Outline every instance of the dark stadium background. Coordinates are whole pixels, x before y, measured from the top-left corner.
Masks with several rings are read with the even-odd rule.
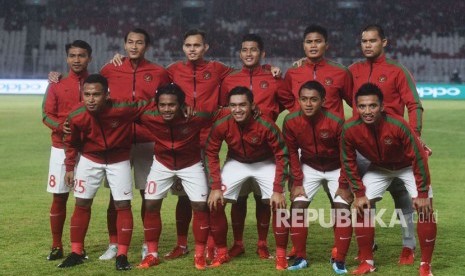
[[[272,0],[238,1],[216,0],[137,0],[0,0],[0,78],[44,78],[49,70],[67,71],[64,56],[64,44],[75,39],[87,40],[94,49],[94,58],[89,70],[96,72],[116,52],[123,53],[123,35],[133,27],[142,27],[152,35],[153,46],[147,55],[148,59],[163,65],[182,58],[182,34],[189,28],[198,27],[207,31],[210,48],[207,56],[235,66],[240,66],[237,51],[241,36],[250,31],[264,36],[267,55],[266,62],[279,66],[285,71],[293,61],[302,56],[301,39],[304,28],[311,23],[317,23],[326,27],[330,32],[328,57],[346,65],[350,64],[361,57],[358,41],[361,27],[369,23],[379,23],[385,28],[389,41],[388,54],[405,65],[419,82],[449,82],[454,74],[460,77],[465,73],[465,1],[441,0],[340,0],[290,0],[282,1]]]

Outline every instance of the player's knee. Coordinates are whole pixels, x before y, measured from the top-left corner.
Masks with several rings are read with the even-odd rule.
[[[81,207],[90,208],[92,204],[93,200],[93,199],[76,198],[76,202],[75,205]]]
[[[291,205],[291,209],[305,209],[309,207],[310,202],[308,201],[293,201]]]
[[[191,202],[192,210],[195,211],[207,212],[209,210],[208,207],[207,203],[205,202]]]
[[[115,205],[115,208],[118,209],[126,209],[131,207],[131,201],[129,200],[116,200],[114,201]]]

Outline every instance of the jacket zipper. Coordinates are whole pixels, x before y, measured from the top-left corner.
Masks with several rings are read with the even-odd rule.
[[[95,117],[100,129],[104,143],[105,147],[104,156],[105,164],[108,165],[108,160],[107,153],[108,147],[105,134],[102,126],[98,117],[98,115]]]
[[[370,70],[368,78],[368,81],[366,82],[370,82],[371,77],[373,69],[373,62],[370,62]]]
[[[252,78],[253,74],[253,69],[249,69],[250,83],[249,88],[253,93],[253,82]]]
[[[193,92],[194,108],[194,110],[196,106],[196,102],[197,90],[196,92],[197,87],[196,80],[196,65],[194,62],[193,67],[193,79],[194,83]]]
[[[177,164],[176,153],[174,147],[174,141],[173,128],[174,127],[170,126],[170,133],[172,145],[171,144],[171,149],[173,157],[174,168],[177,169]]]
[[[136,99],[136,74],[139,62],[133,70],[133,74],[132,89],[132,97],[133,103]],[[135,144],[137,143],[136,128],[136,124],[137,123],[133,122],[134,129],[133,134],[133,144]]]
[[[316,80],[317,78],[316,72],[317,70],[317,66],[315,63],[313,73],[313,79]]]
[[[247,155],[246,151],[243,137],[243,133],[242,129],[240,125],[238,125],[238,127],[241,137],[241,144],[243,151],[245,159],[247,156]]]
[[[315,127],[313,122],[311,122],[312,131],[314,143],[315,154],[317,158],[319,155],[317,141],[315,130]],[[322,165],[321,161],[318,157],[318,159],[320,163],[320,165]]]
[[[380,161],[382,161],[381,153],[379,144],[378,137],[376,132],[376,128],[377,127],[373,126],[373,133],[375,138],[377,150],[378,156]]]

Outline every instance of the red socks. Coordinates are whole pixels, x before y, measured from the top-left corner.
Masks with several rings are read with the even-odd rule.
[[[117,232],[117,226],[116,228],[117,220],[117,213],[114,204],[114,200],[110,192],[110,198],[108,207],[107,212],[107,226],[109,237],[109,242],[113,244],[117,244],[118,243]]]
[[[270,220],[271,218],[271,211],[269,205],[265,204],[261,201],[261,197],[255,197],[254,195],[256,202],[256,214],[257,226],[258,238],[259,242],[265,242],[266,244],[268,233]],[[245,220],[245,215],[244,218]]]
[[[216,247],[219,249],[223,249],[227,247],[227,238],[228,224],[227,219],[225,213],[225,206],[218,202],[217,205],[217,209],[210,212],[210,221],[211,233],[214,239]]]
[[[127,208],[116,208],[117,214],[117,221],[116,226],[117,224],[118,247],[118,251],[117,255],[127,255],[129,245],[131,241],[133,228],[133,216],[130,204]]]
[[[84,241],[91,215],[91,209],[88,207],[82,207],[76,205],[71,219],[70,233],[71,247],[72,252],[74,252],[81,255],[84,247]]]
[[[193,214],[193,231],[195,242],[195,254],[198,256],[203,256],[203,255],[205,251],[206,244],[210,230],[209,223],[209,215],[208,211],[194,211]]]
[[[291,224],[290,233],[292,244],[295,250],[296,256],[296,257],[300,257],[306,259],[306,246],[308,234],[308,226],[305,221],[306,220],[296,220],[295,223],[302,224],[298,226],[293,224],[292,222],[294,222],[291,217]],[[299,214],[306,214],[304,213],[308,210],[306,209],[292,209],[292,211],[297,210],[299,210]]]
[[[277,223],[277,211],[273,209],[272,216],[272,221],[274,234],[276,242],[276,253],[277,257],[285,257],[286,255],[286,251],[288,240],[288,232],[289,230],[284,223]]]
[[[52,236],[52,248],[58,247],[62,248],[62,237],[63,229],[66,217],[66,206],[69,194],[70,193],[64,193],[60,194],[53,194],[53,199],[52,204],[50,210],[50,224]]]
[[[421,262],[431,263],[433,251],[434,249],[437,231],[437,227],[435,218],[432,211],[428,216],[418,215],[418,219],[417,228],[418,237],[421,249]]]
[[[160,214],[160,211],[146,211],[144,221],[144,234],[145,240],[147,244],[148,250],[149,253],[158,252],[158,244],[162,229],[162,222]]]
[[[355,227],[355,233],[359,250],[360,252],[359,258],[362,260],[373,260],[373,255],[372,248],[374,241],[374,227],[368,223],[370,220],[366,218],[364,222],[364,217],[357,215],[357,224]],[[365,216],[369,214],[366,212]],[[374,212],[374,209],[371,210]]]
[[[245,219],[247,214],[247,199],[241,198],[237,201],[237,202],[231,205],[231,222],[233,233],[235,243],[238,242],[242,242],[243,240],[243,235],[245,223]]]
[[[192,217],[192,211],[191,204],[187,196],[179,196],[178,201],[176,207],[176,215],[175,213],[176,219],[177,241],[177,245],[182,246],[187,246],[187,240],[189,225],[191,221]]]
[[[337,251],[336,261],[345,262],[346,255],[349,249],[353,231],[352,223],[350,217],[350,209],[335,209],[335,221],[334,234],[335,244]],[[342,219],[346,217],[348,219]]]

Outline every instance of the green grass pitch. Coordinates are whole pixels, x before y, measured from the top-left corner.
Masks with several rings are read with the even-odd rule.
[[[41,123],[41,96],[0,96],[0,275],[48,275],[53,274],[74,275],[115,275],[114,261],[100,261],[97,257],[107,248],[106,209],[108,199],[108,190],[101,187],[94,201],[90,226],[86,239],[86,248],[90,259],[83,265],[69,269],[57,269],[58,261],[45,261],[51,242],[49,226],[49,210],[52,196],[45,191],[50,147],[50,131]],[[429,159],[435,196],[434,205],[438,220],[438,235],[433,262],[433,272],[437,275],[461,275],[465,264],[463,235],[464,221],[462,214],[464,208],[465,182],[465,130],[463,126],[465,110],[463,101],[424,101],[425,109],[423,139],[433,150],[433,156]],[[188,257],[172,261],[164,261],[157,267],[142,271],[135,269],[125,273],[133,275],[155,274],[160,275],[212,275],[220,273],[231,275],[258,274],[278,274],[274,268],[274,262],[259,260],[255,253],[256,234],[253,196],[249,198],[249,205],[245,236],[246,254],[219,268],[198,273],[193,266],[193,251]],[[379,271],[373,275],[417,275],[420,251],[417,247],[415,266],[398,267],[396,263],[401,249],[400,227],[377,229],[376,240],[380,248],[374,256]],[[321,227],[315,223],[310,226],[307,250],[310,264],[309,268],[292,274],[333,275],[328,261],[332,242],[332,230]],[[162,209],[163,229],[160,245],[160,254],[164,255],[176,243],[174,213],[176,197],[170,195],[165,201]],[[130,262],[135,266],[140,260],[140,252],[143,234],[140,216],[140,197],[136,194],[133,206],[135,227],[129,255]],[[75,200],[70,196],[64,234],[65,254],[69,253],[69,221]],[[330,208],[326,197],[321,191],[312,203],[310,208]],[[355,268],[356,245],[353,240],[347,262],[349,270]],[[387,196],[377,207],[392,210],[392,199]],[[273,237],[270,230],[268,242],[273,252],[274,248]],[[193,249],[193,237],[190,229],[189,246]]]

